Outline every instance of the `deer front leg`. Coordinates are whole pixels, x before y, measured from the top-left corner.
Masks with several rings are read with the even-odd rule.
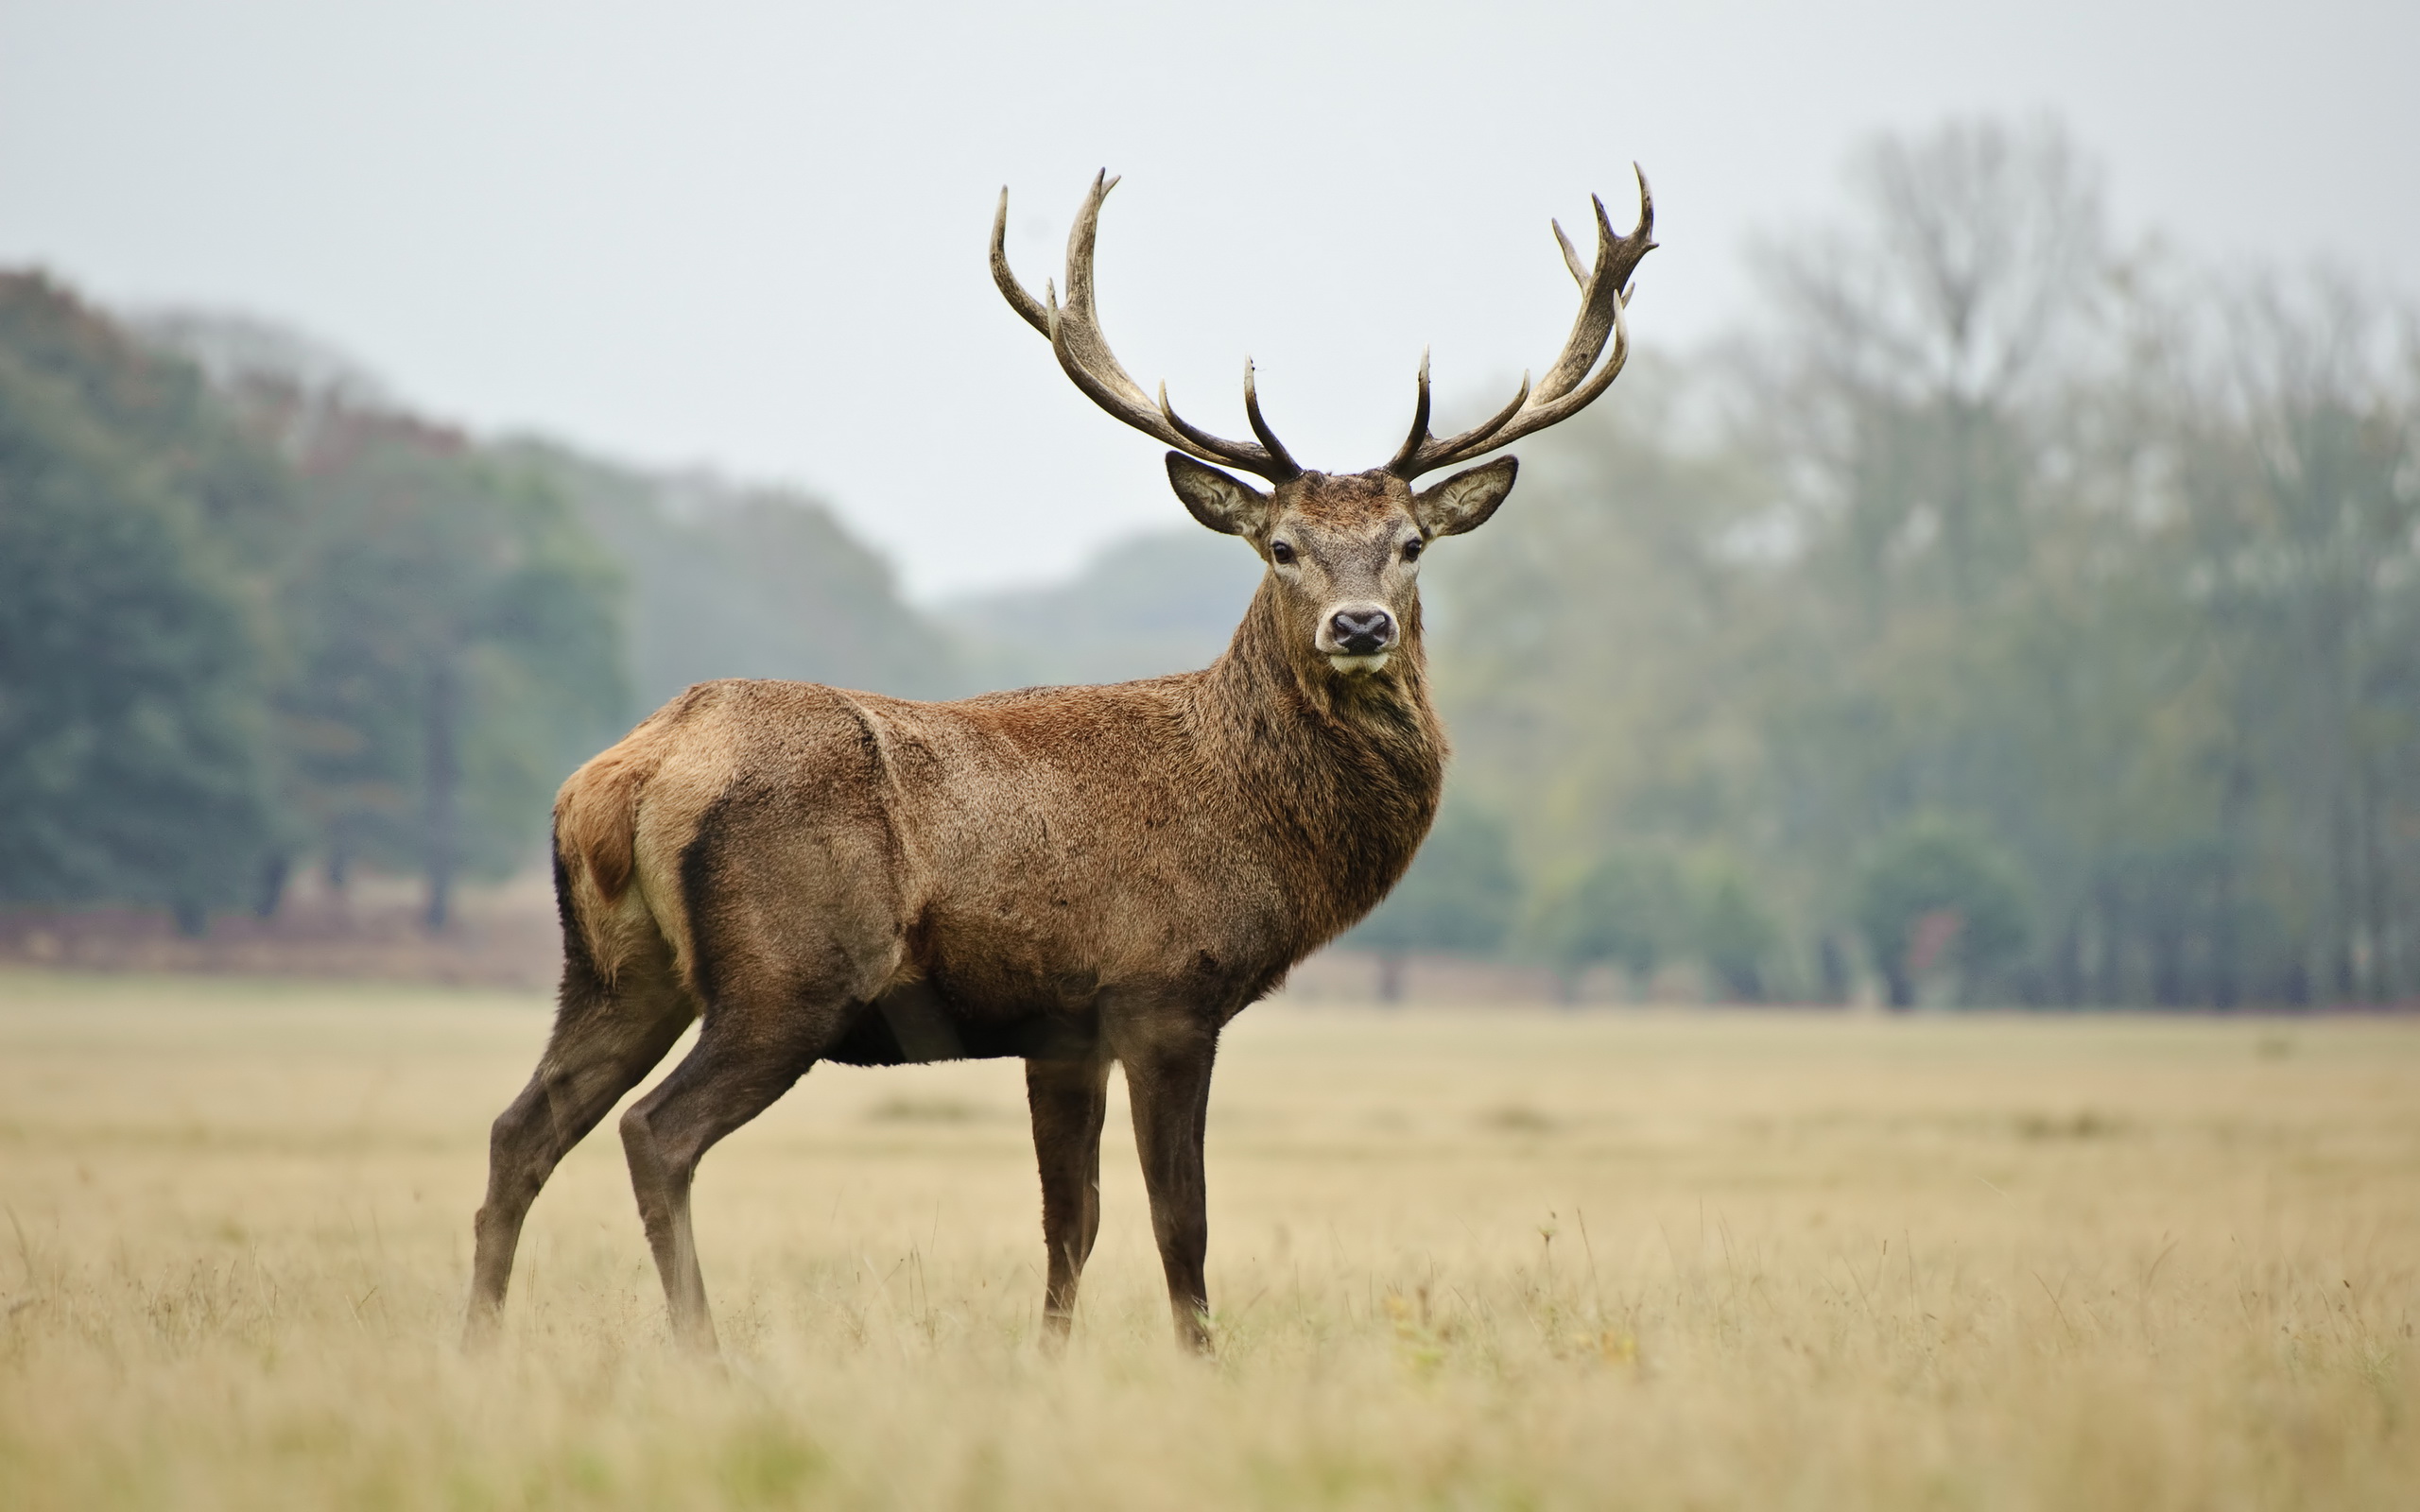
[[[1076,1061],[1027,1060],[1026,1069],[1028,1094],[1042,1190],[1044,1232],[1047,1250],[1047,1275],[1044,1317],[1046,1349],[1063,1348],[1070,1331],[1081,1272],[1096,1239],[1099,1220],[1098,1151],[1106,1107],[1107,1058]]]
[[[1212,1350],[1204,1274],[1207,1237],[1203,1147],[1207,1100],[1216,1048],[1216,1032],[1195,1022],[1153,1024],[1138,1044],[1120,1045],[1141,1162],[1180,1344],[1205,1355]]]

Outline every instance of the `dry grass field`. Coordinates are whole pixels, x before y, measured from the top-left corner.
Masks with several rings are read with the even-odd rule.
[[[0,1507],[29,1508],[1187,1507],[2284,1508],[2420,1505],[2420,1022],[2253,1022],[1366,1009],[1265,1005],[1239,1022],[1221,1063],[1210,1130],[1217,1364],[1174,1352],[1121,1109],[1113,1110],[1103,1237],[1073,1349],[1055,1363],[1038,1351],[1038,1207],[1011,1062],[868,1073],[826,1068],[708,1160],[699,1186],[700,1238],[730,1358],[719,1369],[674,1357],[611,1133],[578,1149],[533,1213],[501,1351],[467,1361],[453,1347],[489,1119],[523,1079],[546,1023],[539,1000],[465,991],[11,973],[0,988]]]

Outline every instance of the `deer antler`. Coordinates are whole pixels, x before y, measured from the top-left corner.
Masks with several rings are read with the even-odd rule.
[[[1046,282],[1046,300],[1037,301],[1015,279],[1005,255],[1009,191],[1004,186],[993,231],[990,259],[994,281],[1016,314],[1050,340],[1063,369],[1080,390],[1115,418],[1192,456],[1248,472],[1278,484],[1303,472],[1266,424],[1259,406],[1252,364],[1247,360],[1244,382],[1246,414],[1258,444],[1220,438],[1182,420],[1168,404],[1164,383],[1154,402],[1117,362],[1099,326],[1094,304],[1093,271],[1095,244],[1100,205],[1118,180],[1104,172],[1098,176],[1070,231],[1065,269],[1066,304],[1060,305],[1055,288]]]
[[[1428,433],[1431,400],[1427,354],[1421,363],[1414,419],[1408,438],[1385,469],[1407,480],[1495,449],[1568,418],[1597,399],[1619,373],[1630,352],[1624,313],[1629,279],[1640,260],[1652,247],[1653,206],[1647,180],[1635,165],[1641,208],[1635,228],[1625,237],[1616,238],[1601,198],[1592,197],[1599,234],[1595,266],[1584,271],[1573,246],[1557,222],[1552,226],[1568,269],[1582,289],[1581,310],[1561,354],[1533,388],[1526,373],[1512,401],[1478,426],[1442,440]],[[1613,353],[1590,378],[1610,335]]]

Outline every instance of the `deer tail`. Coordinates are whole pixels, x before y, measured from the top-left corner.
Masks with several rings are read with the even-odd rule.
[[[585,884],[597,902],[609,907],[619,902],[633,876],[638,798],[654,764],[616,747],[587,763],[566,781],[556,800],[554,823],[556,855],[575,884]]]
[[[584,953],[596,974],[611,983],[629,950],[633,926],[643,927],[644,907],[630,906],[636,871],[639,808],[648,783],[666,756],[669,730],[692,699],[684,697],[666,707],[621,741],[577,769],[559,791],[554,811],[554,853],[558,896],[566,950]]]

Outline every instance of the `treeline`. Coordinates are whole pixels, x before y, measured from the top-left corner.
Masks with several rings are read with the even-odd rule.
[[[1836,213],[1760,253],[1757,304],[1733,342],[1685,361],[1638,359],[1605,403],[1530,445],[1513,504],[1426,568],[1435,675],[1459,753],[1441,822],[1401,889],[1354,937],[1388,964],[1438,950],[1547,963],[1567,982],[1745,1000],[2278,1005],[2420,998],[2420,329],[2410,307],[2321,267],[2218,274],[2110,236],[2092,166],[2054,131],[1983,124],[1875,144],[1857,162]],[[994,594],[925,617],[900,600],[890,569],[811,499],[636,472],[537,441],[481,441],[413,415],[357,376],[269,331],[199,319],[128,329],[39,275],[0,276],[0,903],[129,902],[172,909],[192,929],[221,909],[270,909],[296,867],[417,873],[441,923],[455,882],[534,860],[559,778],[683,684],[717,675],[787,676],[928,697],[1022,681],[1110,679],[1201,664],[1240,613],[1257,567],[1236,543],[1198,531],[1118,546],[1065,588]]]
[[[1759,311],[1730,348],[1690,364],[1635,367],[1608,403],[1536,447],[1506,514],[1429,569],[1439,675],[1460,751],[1454,816],[1367,940],[1395,951],[1449,939],[1647,982],[1680,962],[1715,997],[1841,1000],[1868,981],[1889,1000],[2194,1005],[2409,1000],[2420,995],[2420,333],[2411,310],[2325,268],[2211,274],[2109,239],[2092,168],[2055,132],[1973,125],[1874,146],[1858,161],[1838,217],[1764,249]]]
[[[40,274],[0,275],[0,903],[123,903],[167,908],[194,933],[216,911],[273,912],[297,866],[321,866],[338,888],[362,866],[424,878],[429,924],[445,923],[458,879],[507,873],[539,854],[549,796],[565,772],[686,682],[719,675],[786,675],[933,695],[963,691],[948,641],[898,600],[889,569],[811,501],[695,478],[653,477],[535,442],[485,443],[412,414],[340,364],[275,331],[233,320],[170,318],[131,330]]]

